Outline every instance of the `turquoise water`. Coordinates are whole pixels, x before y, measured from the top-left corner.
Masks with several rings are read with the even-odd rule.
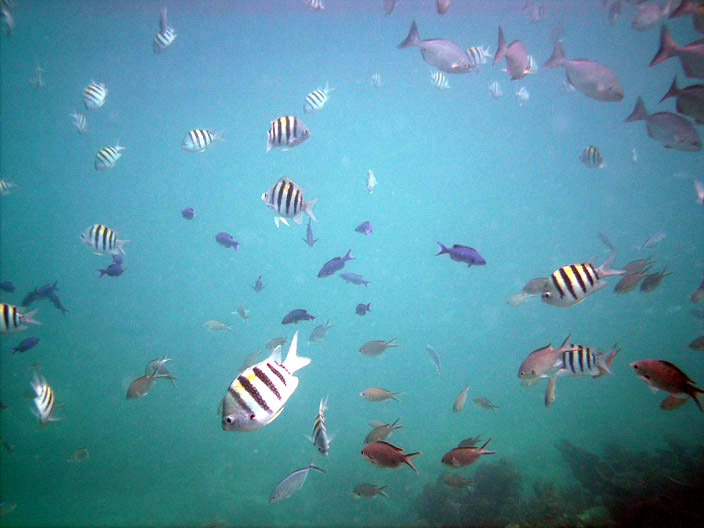
[[[689,85],[676,58],[648,69],[658,46],[658,27],[642,33],[630,29],[634,8],[624,3],[622,17],[611,27],[600,1],[553,3],[544,22],[531,25],[521,13],[523,2],[455,2],[441,18],[430,1],[402,1],[387,18],[376,1],[333,1],[320,13],[295,1],[168,2],[169,20],[179,37],[162,56],[151,50],[162,2],[17,2],[13,34],[2,37],[0,173],[19,186],[1,200],[0,280],[14,281],[16,293],[1,292],[3,301],[19,305],[26,291],[57,279],[66,315],[39,300],[41,326],[1,337],[0,432],[16,449],[0,451],[0,501],[18,504],[1,522],[8,525],[201,525],[218,520],[224,525],[404,525],[423,522],[414,501],[445,469],[439,458],[463,439],[480,433],[496,453],[457,473],[470,478],[483,465],[507,457],[521,473],[527,497],[536,478],[571,486],[575,480],[553,443],[562,438],[598,453],[608,442],[648,453],[664,447],[665,432],[689,444],[700,441],[704,420],[693,402],[668,414],[657,408],[665,394],[654,395],[629,370],[630,361],[649,357],[673,361],[694,380],[704,383],[700,353],[686,347],[703,330],[688,298],[703,278],[702,211],[692,185],[703,169],[702,155],[666,149],[646,135],[644,122],[623,123],[641,94],[649,112],[674,109],[673,100],[657,104],[677,73],[681,87]],[[440,92],[428,82],[432,70],[416,49],[396,50],[415,18],[422,38],[445,37],[464,46],[488,44],[495,53],[497,25],[502,24],[508,41],[520,38],[541,65],[553,52],[549,32],[562,20],[566,56],[596,59],[616,71],[626,94],[621,103],[600,103],[577,93],[561,95],[562,70],[546,70],[511,83],[499,65],[449,79],[451,90]],[[224,432],[216,408],[245,356],[275,336],[291,337],[296,329],[279,322],[293,308],[306,308],[317,320],[300,324],[300,353],[313,361],[297,374],[301,383],[278,420],[253,433]],[[529,280],[569,263],[607,257],[596,232],[604,231],[619,249],[616,266],[648,254],[672,273],[654,293],[612,294],[613,283],[571,308],[557,308],[533,299],[515,308],[505,302]],[[610,377],[558,380],[556,402],[544,408],[544,383],[523,389],[515,373],[526,354],[551,341],[556,347],[570,331],[574,340],[607,352],[616,341],[622,346]],[[306,225],[276,228],[260,196],[284,175],[303,186],[306,199],[317,197],[314,249],[302,243]],[[286,502],[268,505],[269,493],[286,474],[309,463],[317,451],[303,436],[311,433],[320,398],[329,395],[328,430],[334,437],[329,457],[315,459],[327,472],[311,474],[303,489]],[[395,420],[405,425],[389,441],[422,454],[414,459],[419,475],[408,469],[376,469],[359,455],[370,419]],[[97,279],[96,270],[110,264],[81,245],[79,234],[92,223],[106,223],[128,242],[123,276]],[[39,428],[26,396],[35,361],[57,395],[61,420]],[[313,136],[289,151],[265,152],[268,122],[289,112],[304,120]],[[167,353],[177,385],[158,381],[145,398],[126,401],[126,389],[148,361]],[[367,288],[316,275],[324,262],[351,249],[355,259],[344,268],[373,281]],[[437,253],[436,241],[474,246],[488,265],[469,268]],[[178,148],[188,129],[225,130],[224,139],[197,155]],[[104,108],[86,112],[80,94],[90,80],[103,81],[110,90]],[[97,150],[118,141],[127,148],[115,167],[99,174],[92,167]],[[453,398],[469,383],[469,399],[484,395],[501,407],[491,413],[468,402],[462,413],[452,413]],[[302,114],[304,96],[327,82],[335,89],[319,114]],[[391,499],[354,500],[351,489],[363,482],[387,485]],[[371,385],[402,392],[401,402],[369,403],[358,394]],[[395,338],[400,345],[373,359],[357,353],[366,340]],[[577,159],[588,144],[598,145],[609,167],[587,170]],[[699,39],[688,17],[668,22],[677,43]],[[322,343],[308,344],[310,330],[329,319],[333,326]],[[215,243],[218,231],[229,231],[241,245],[238,254]],[[67,114],[78,110],[87,116],[88,134],[78,136]],[[42,341],[22,356],[7,350],[32,334]],[[661,228],[668,236],[649,252],[636,248]],[[209,332],[202,324],[211,318],[233,324],[232,332]],[[424,350],[428,343],[441,355],[442,369],[438,375]],[[66,461],[81,446],[88,446],[91,458],[79,464]],[[46,85],[37,91],[28,82],[40,64]],[[526,85],[531,99],[519,108],[512,92]],[[492,100],[486,85],[498,79],[505,97]],[[369,238],[353,231],[365,219],[375,226]],[[365,179],[370,168],[380,184],[368,194]],[[371,302],[371,313],[359,318],[353,308]],[[187,205],[196,209],[192,223],[179,215]],[[234,312],[240,304],[251,312],[246,323]],[[257,294],[250,288],[261,273],[265,288]],[[373,72],[381,73],[380,89],[368,82]]]

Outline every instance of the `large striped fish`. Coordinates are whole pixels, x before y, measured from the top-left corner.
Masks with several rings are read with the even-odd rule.
[[[108,92],[108,91],[104,83],[100,83],[93,81],[83,90],[83,100],[84,104],[87,109],[96,109],[100,108],[104,105]]]
[[[298,145],[310,137],[311,133],[307,126],[299,119],[294,116],[289,115],[280,117],[271,122],[270,127],[267,133],[267,152],[274,148],[280,147],[284,150]]]
[[[618,352],[617,348],[607,356],[603,354],[596,354],[592,348],[587,346],[576,344],[570,344],[568,348],[564,350],[555,365],[558,369],[555,375],[560,376],[580,377],[585,376],[598,377],[605,373],[612,374],[606,359]]]
[[[275,216],[274,220],[277,227],[281,221],[288,226],[287,218],[291,218],[296,224],[302,224],[302,215],[304,211],[312,220],[317,221],[312,209],[319,198],[315,198],[307,202],[303,200],[303,196],[302,189],[292,180],[282,177],[278,181],[270,190],[264,193],[261,197],[272,210]]]
[[[14,332],[24,330],[27,328],[26,324],[42,324],[32,318],[37,311],[37,309],[27,313],[20,312],[20,309],[13,305],[5,303],[0,303],[0,334]]]
[[[286,402],[297,388],[299,381],[293,374],[310,363],[311,359],[297,356],[298,331],[293,338],[285,361],[281,363],[281,345],[274,349],[270,357],[244,370],[232,381],[222,401],[222,429],[229,431],[250,431],[258,429],[270,423],[280,415]]]
[[[119,240],[115,231],[107,226],[100,224],[95,224],[85,229],[80,236],[82,242],[89,248],[98,254],[108,254],[112,255],[125,254],[124,246],[129,240]]]
[[[308,438],[323,456],[328,456],[329,447],[332,440],[328,438],[325,422],[324,414],[327,409],[327,396],[325,399],[321,399],[319,407],[319,411],[315,419],[313,433],[312,437],[309,434]]]
[[[607,285],[603,278],[612,275],[624,274],[625,270],[612,269],[609,267],[615,255],[611,254],[596,270],[590,262],[563,266],[554,271],[546,281],[541,298],[545,302],[554,306],[567,307],[581,302],[586,296]]]

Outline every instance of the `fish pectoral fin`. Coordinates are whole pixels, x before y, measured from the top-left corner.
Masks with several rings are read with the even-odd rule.
[[[279,217],[281,222],[282,222],[287,226],[289,226],[289,224],[286,219],[287,218],[281,217]]]

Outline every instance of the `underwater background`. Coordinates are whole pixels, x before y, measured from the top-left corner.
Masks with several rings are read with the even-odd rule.
[[[623,123],[640,95],[649,111],[674,111],[673,99],[657,104],[677,74],[681,86],[688,84],[677,59],[647,68],[658,47],[659,25],[640,33],[629,27],[634,7],[624,2],[622,15],[612,26],[600,1],[546,2],[546,19],[533,25],[523,14],[523,1],[454,1],[442,17],[431,0],[403,0],[385,17],[379,0],[328,0],[324,11],[313,11],[302,0],[142,2],[16,0],[14,31],[0,37],[0,177],[18,186],[0,200],[0,281],[12,280],[18,291],[0,292],[2,301],[19,306],[26,291],[56,280],[66,315],[41,300],[37,327],[0,337],[0,434],[14,449],[0,449],[0,503],[17,505],[0,520],[6,526],[275,525],[284,526],[575,523],[578,512],[609,503],[608,494],[641,493],[639,507],[661,507],[655,496],[677,497],[703,484],[703,476],[683,481],[688,460],[701,469],[704,418],[693,402],[668,413],[657,407],[666,393],[653,394],[630,370],[629,362],[645,358],[671,360],[698,383],[704,383],[701,353],[686,346],[703,331],[689,298],[704,273],[703,214],[692,185],[704,167],[701,154],[667,149],[647,136],[643,122]],[[551,30],[561,24],[566,57],[588,57],[611,67],[625,89],[622,103],[602,103],[562,89],[563,69],[543,70],[515,82],[490,61],[467,75],[448,75],[450,90],[440,91],[430,83],[431,68],[414,48],[397,50],[414,18],[422,38],[443,37],[465,47],[483,45],[495,52],[499,24],[509,40],[521,39],[540,66],[552,55]],[[290,337],[300,330],[299,354],[312,359],[280,418],[251,433],[223,432],[217,407],[246,355],[278,336]],[[569,309],[550,306],[535,298],[517,307],[505,302],[532,277],[545,277],[562,265],[590,260],[597,266],[609,254],[596,233],[605,232],[618,250],[614,267],[649,255],[672,274],[654,292],[615,295],[610,284]],[[622,348],[608,375],[595,379],[558,379],[556,401],[547,409],[543,403],[544,381],[525,388],[516,373],[527,353],[549,343],[558,346],[571,331],[573,341],[607,351],[617,342]],[[562,440],[608,459],[614,475],[629,456],[683,484],[653,495],[637,476],[619,487],[579,485]],[[315,247],[304,245],[307,224],[276,227],[261,197],[282,175],[294,179],[316,204]],[[418,472],[375,468],[359,454],[371,420],[393,421],[400,416],[403,427],[388,440],[414,453]],[[123,276],[97,278],[111,257],[94,255],[78,236],[94,223],[106,224],[127,240]],[[264,152],[270,121],[289,113],[301,118],[312,136],[294,149]],[[58,421],[39,427],[26,394],[35,366],[56,392]],[[125,400],[126,389],[149,360],[168,354],[176,384],[158,381],[143,399]],[[462,439],[480,434],[496,452],[461,470],[448,470],[439,459]],[[312,472],[301,490],[285,502],[269,504],[269,493],[284,476],[314,459],[326,473]],[[349,250],[354,258],[344,268],[373,281],[366,287],[316,275],[324,262]],[[329,396],[326,424],[333,441],[327,459],[303,436],[311,434],[320,399]],[[447,470],[496,486],[479,508],[475,491],[448,489],[437,482]],[[488,264],[469,268],[437,254],[438,242],[476,247]],[[179,148],[184,135],[193,128],[224,129],[223,140],[195,154]],[[151,43],[164,5],[178,37],[164,54],[154,54]],[[97,173],[92,166],[98,149],[118,143],[127,148],[112,169]],[[110,90],[103,108],[84,110],[81,91],[94,79]],[[327,82],[333,90],[321,112],[303,114],[304,97]],[[676,43],[699,39],[688,16],[667,22]],[[486,411],[470,402],[457,414],[451,404],[467,383],[469,400],[484,395],[500,408]],[[351,491],[363,481],[388,486],[389,498],[355,499]],[[578,156],[590,144],[597,145],[609,165],[602,170],[584,168]],[[372,359],[357,352],[368,340],[396,338],[399,345]],[[359,396],[370,385],[400,392],[399,401],[372,403]],[[281,317],[294,308],[306,308],[317,319],[283,327]],[[312,328],[328,320],[334,325],[320,343],[307,343]],[[229,231],[240,244],[238,253],[215,243],[217,232]],[[9,349],[31,334],[42,340],[35,348],[16,355]],[[68,114],[85,113],[88,133],[79,136]],[[212,332],[202,326],[209,319],[232,324],[232,332]],[[540,517],[538,492],[552,496],[553,510]],[[655,248],[637,249],[658,230],[667,235]],[[442,360],[439,374],[424,349],[431,344]],[[531,99],[520,107],[513,92],[526,85]],[[486,88],[496,79],[505,95],[495,101]],[[353,231],[365,219],[375,226],[369,237]],[[44,71],[40,90],[29,82],[38,64]],[[667,500],[672,516],[697,514]],[[82,463],[68,460],[83,445],[91,454]],[[379,182],[372,194],[365,187],[370,168]],[[355,313],[357,303],[372,303],[363,318]],[[192,222],[180,216],[186,206],[196,210]],[[240,304],[250,311],[246,322],[235,313]],[[265,287],[259,294],[251,288],[260,274]],[[574,454],[593,470],[596,461]],[[378,71],[382,86],[369,82]]]

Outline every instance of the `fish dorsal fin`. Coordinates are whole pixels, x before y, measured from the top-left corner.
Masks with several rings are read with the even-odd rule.
[[[404,449],[397,446],[388,442],[383,440],[380,440],[376,442],[383,444],[392,448],[398,452],[402,452]]]
[[[273,361],[277,363],[281,363],[281,355],[282,345],[277,345],[272,352],[269,358],[269,360]]]
[[[298,370],[306,366],[311,362],[311,358],[301,357],[297,355],[298,335],[298,331],[296,331],[292,340],[286,359],[282,365],[292,374]]]

